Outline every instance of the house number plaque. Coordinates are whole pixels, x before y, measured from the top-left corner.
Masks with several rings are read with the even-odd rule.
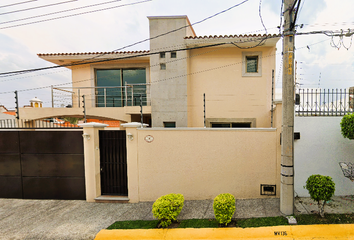
[[[154,137],[150,135],[148,135],[145,137],[145,141],[149,143],[151,143],[154,139]]]

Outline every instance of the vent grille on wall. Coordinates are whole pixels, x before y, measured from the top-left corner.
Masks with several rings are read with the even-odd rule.
[[[261,184],[260,190],[260,194],[262,195],[275,196],[276,194],[276,185],[271,185]]]

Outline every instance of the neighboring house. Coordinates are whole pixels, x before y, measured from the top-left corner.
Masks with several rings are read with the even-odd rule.
[[[16,117],[11,114],[6,114],[9,112],[0,112],[0,128],[3,128],[16,127],[17,125],[15,121]]]
[[[0,113],[7,112],[8,110],[5,106],[1,105],[0,106]]]
[[[87,118],[93,118],[111,120],[118,120],[122,122],[140,122],[140,97],[142,99],[144,122],[153,127],[205,127],[240,127],[271,127],[272,85],[272,72],[275,68],[275,61],[276,43],[281,37],[277,35],[250,35],[204,36],[198,37],[190,23],[187,16],[170,16],[166,17],[148,17],[150,24],[150,51],[144,51],[37,54],[40,58],[58,65],[65,65],[85,61],[86,65],[68,66],[72,71],[72,88],[52,88],[53,100],[52,108],[28,109],[20,108],[20,118],[35,119],[64,116],[83,117],[83,94],[85,97],[85,105]],[[66,102],[57,105],[56,99],[63,102],[66,97]],[[205,93],[205,105],[203,99]]]

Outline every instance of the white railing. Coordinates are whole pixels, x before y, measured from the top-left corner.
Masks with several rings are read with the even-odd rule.
[[[150,84],[127,84],[127,82],[125,86],[111,87],[62,87],[58,88],[53,86],[51,90],[52,102],[52,107],[82,107],[83,103],[87,107],[113,107],[136,106],[140,106],[141,103],[144,106],[150,106],[151,102],[150,97]],[[83,96],[85,96],[85,103],[83,101]]]

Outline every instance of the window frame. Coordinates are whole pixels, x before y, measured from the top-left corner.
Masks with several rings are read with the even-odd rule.
[[[160,63],[160,70],[166,70],[166,63]]]
[[[252,52],[246,51],[248,52],[242,52],[242,77],[261,77],[262,75],[262,52],[258,51],[259,52]],[[257,72],[247,72],[247,57],[257,57]]]
[[[233,123],[236,124],[238,123],[243,124],[250,124],[250,127],[248,128],[255,128],[256,126],[256,118],[206,118],[206,127],[208,128],[212,128],[212,124],[230,124],[230,129]]]
[[[148,70],[147,68],[142,66],[142,67],[116,67],[97,67],[93,68],[93,69],[95,81],[94,83],[96,88],[98,85],[98,81],[97,72],[103,70],[103,71],[110,70],[119,70],[120,72],[120,86],[115,86],[118,87],[124,87],[125,85],[124,77],[123,72],[127,70],[144,70],[145,72],[145,80],[144,84],[148,84]],[[118,93],[118,96],[121,100],[121,104],[117,104],[122,106],[114,106],[114,103],[112,107],[122,107],[127,106],[124,104],[125,92],[123,88],[121,88],[120,92],[120,96]],[[97,95],[97,89],[95,89],[95,107],[99,107],[98,104],[100,104],[98,100],[100,96]],[[107,105],[107,101],[106,101],[102,107],[110,107],[108,106]],[[107,99],[107,95],[106,98]]]
[[[163,124],[164,128],[176,128],[176,122],[174,121],[164,121]],[[168,126],[169,124],[173,124],[173,126]]]

